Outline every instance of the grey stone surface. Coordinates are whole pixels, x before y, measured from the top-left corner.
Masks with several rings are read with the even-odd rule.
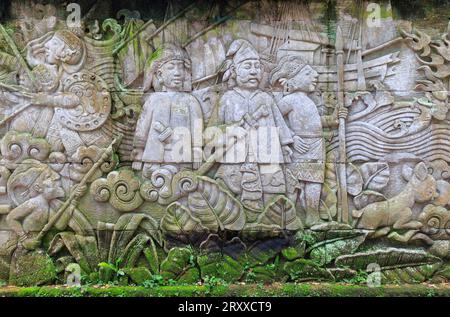
[[[449,116],[450,64],[450,27],[447,23],[448,3],[421,3],[421,12],[410,12],[396,2],[311,1],[307,3],[292,1],[159,2],[150,8],[137,2],[109,1],[65,5],[11,0],[2,5],[0,36],[0,279],[21,284],[50,283],[63,274],[68,263],[78,263],[84,275],[109,281],[131,271],[130,281],[141,281],[149,276],[168,276],[176,280],[193,282],[216,270],[233,281],[253,278],[253,267],[262,280],[279,276],[298,281],[335,277],[334,262],[341,257],[372,259],[379,257],[384,280],[419,281],[429,280],[448,264],[450,232],[450,135]],[[412,279],[402,280],[401,270],[406,267],[414,272]],[[387,248],[397,256],[385,262],[383,251]],[[35,265],[26,265],[38,254]]]

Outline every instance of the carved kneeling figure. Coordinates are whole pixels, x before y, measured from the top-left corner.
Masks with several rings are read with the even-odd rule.
[[[411,209],[416,202],[425,202],[434,199],[437,193],[436,188],[436,180],[428,172],[426,165],[422,162],[419,162],[412,171],[403,176],[409,181],[403,190],[397,195],[385,201],[373,203],[360,210],[354,210],[352,214],[354,218],[358,218],[356,224],[356,228],[360,229],[375,230],[370,235],[371,239],[386,235],[392,230],[400,230],[405,229],[409,231],[401,235],[394,231],[388,236],[399,241],[406,242],[424,225],[418,221],[412,220],[412,211]]]

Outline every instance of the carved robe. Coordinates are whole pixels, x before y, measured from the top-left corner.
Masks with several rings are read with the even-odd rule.
[[[286,189],[285,178],[281,165],[284,161],[281,147],[292,142],[291,134],[277,106],[273,97],[269,94],[260,90],[250,92],[235,88],[224,94],[220,101],[219,116],[219,124],[233,125],[244,127],[246,131],[244,155],[235,155],[235,148],[231,148],[220,161],[222,164],[218,170],[218,174],[234,193],[241,194],[241,199],[245,204],[246,200],[254,201],[261,200],[263,193],[285,193]]]
[[[152,163],[188,163],[201,161],[200,151],[194,151],[195,148],[201,150],[202,142],[203,119],[201,107],[196,98],[189,94],[184,92],[157,92],[151,94],[145,104],[137,125],[135,136],[135,143],[141,143],[145,144],[142,161]]]
[[[303,141],[309,145],[309,150],[305,153],[300,153],[293,148],[292,163],[289,167],[298,180],[302,181],[318,183],[323,183],[324,179],[325,157],[325,152],[322,125],[320,115],[314,102],[303,92],[297,92],[284,96],[279,103],[279,108],[282,113],[287,119],[288,125],[294,136],[299,136]]]

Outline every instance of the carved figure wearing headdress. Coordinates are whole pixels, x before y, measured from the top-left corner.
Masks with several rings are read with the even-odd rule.
[[[263,67],[258,53],[248,41],[240,39],[232,43],[227,53],[227,64],[223,79],[228,83],[230,89],[220,98],[219,115],[219,124],[233,125],[237,126],[236,131],[244,129],[245,133],[245,151],[239,151],[240,144],[229,150],[219,162],[223,163],[218,170],[217,177],[221,178],[233,192],[240,195],[242,202],[249,208],[255,210],[261,210],[263,201],[273,194],[283,194],[286,190],[285,178],[281,164],[289,160],[291,151],[288,145],[293,142],[290,132],[279,110],[273,97],[258,88],[263,74]]]
[[[292,163],[287,165],[287,173],[298,181],[297,188],[289,188],[288,192],[297,191],[294,198],[300,205],[301,209],[306,212],[306,225],[310,226],[320,222],[319,207],[322,185],[324,181],[325,159],[325,149],[323,133],[323,126],[336,126],[338,122],[337,113],[332,116],[321,116],[314,101],[308,97],[308,93],[314,92],[316,88],[318,73],[298,56],[284,56],[270,74],[270,81],[273,87],[280,83],[283,88],[283,96],[278,105],[293,135],[293,146]],[[342,115],[346,115],[347,111],[343,108]]]
[[[196,167],[202,162],[202,143],[203,117],[200,104],[196,98],[190,94],[190,73],[191,67],[190,60],[186,52],[178,46],[169,43],[164,45],[161,51],[161,55],[153,62],[146,74],[145,84],[147,88],[153,87],[155,91],[149,94],[137,124],[134,141],[134,159],[133,168],[138,170],[153,171],[162,165],[167,164],[177,167]]]
[[[15,206],[7,215],[6,222],[10,229],[15,233],[18,243],[28,249],[35,249],[39,243],[35,238],[48,222],[50,218],[54,214],[61,204],[58,198],[64,198],[65,194],[61,182],[61,176],[49,166],[33,159],[28,159],[18,166],[8,180],[8,193]],[[82,232],[90,229],[87,221],[78,210],[74,216],[75,207],[71,205],[70,209],[56,222],[55,227],[63,231],[69,224],[75,231]],[[78,197],[82,196],[86,188],[83,186],[76,189]],[[83,228],[79,227],[81,224]]]
[[[33,105],[51,107],[55,109],[49,126],[48,121],[41,121],[38,130],[45,130],[47,139],[52,146],[53,151],[66,151],[70,156],[81,146],[89,146],[94,144],[100,147],[107,146],[110,140],[100,128],[107,121],[111,106],[111,99],[107,85],[100,76],[83,70],[87,57],[85,44],[78,36],[68,30],[60,30],[55,32],[51,32],[38,39],[31,41],[27,46],[27,59],[29,64],[46,73],[50,73],[53,79],[50,85],[51,89],[47,89],[43,86],[38,84],[38,93],[32,101]],[[45,120],[52,116],[45,110]]]

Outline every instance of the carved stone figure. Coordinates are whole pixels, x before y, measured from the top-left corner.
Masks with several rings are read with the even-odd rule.
[[[45,124],[48,130],[46,136],[54,151],[67,151],[70,157],[81,146],[89,146],[94,144],[98,146],[105,147],[109,144],[110,140],[100,128],[108,118],[111,107],[111,99],[108,86],[100,76],[83,70],[87,57],[86,47],[82,40],[68,29],[54,32],[50,32],[41,38],[31,41],[27,46],[28,52],[27,59],[30,65],[43,70],[50,68],[47,72],[51,72],[53,79],[51,87],[57,91],[44,91],[38,94],[33,104],[40,106],[44,109],[40,115],[44,114],[44,119],[49,119],[49,110],[44,108],[46,106],[54,107],[54,114],[51,119],[50,125]]]
[[[167,164],[176,167],[176,171],[184,167],[198,167],[202,160],[202,143],[203,117],[200,105],[196,98],[190,94],[190,60],[185,51],[173,44],[166,44],[161,50],[161,55],[153,63],[147,74],[146,81],[149,87],[153,87],[155,92],[148,95],[141,114],[137,124],[134,141],[134,158],[133,169],[142,170],[148,175],[160,167]]]
[[[27,249],[32,250],[38,247],[41,241],[35,239],[38,234],[45,226],[60,204],[56,199],[65,197],[65,193],[62,187],[60,175],[48,166],[35,160],[25,160],[14,172],[8,180],[8,186],[10,190],[10,195],[17,206],[7,213],[6,221],[10,228],[14,231],[17,236],[18,242]],[[74,205],[71,211],[65,212],[64,217],[59,218],[55,226],[60,230],[64,230],[67,226],[69,222],[73,222],[78,217],[73,218]],[[76,191],[78,196],[82,196],[86,188],[80,188]]]
[[[322,185],[324,181],[325,159],[325,147],[323,133],[323,127],[336,127],[338,123],[337,113],[333,116],[320,116],[316,105],[313,100],[308,97],[308,93],[314,92],[317,88],[318,73],[298,56],[284,56],[270,74],[270,81],[273,86],[280,84],[283,88],[283,96],[278,105],[293,135],[292,163],[287,164],[287,173],[295,178],[296,186],[293,188],[289,188],[288,192],[292,193],[293,201],[299,201],[299,208],[306,212],[306,225],[311,226],[320,223],[319,207]],[[344,108],[339,111],[339,115],[345,117],[348,111]]]
[[[427,6],[421,18],[403,17],[404,8],[391,14],[398,1],[375,1],[384,14],[379,26],[368,26],[364,18],[370,10],[364,1],[357,6],[350,1],[245,1],[157,1],[150,12],[165,12],[163,19],[146,20],[149,10],[140,11],[141,4],[114,1],[92,1],[90,9],[80,2],[82,15],[79,25],[67,23],[73,15],[61,4],[41,5],[39,0],[10,0],[0,2],[2,22],[0,26],[0,284],[24,285],[63,284],[67,281],[146,285],[154,281],[198,284],[213,276],[229,282],[260,282],[347,281],[377,262],[382,282],[428,283],[449,282],[450,236],[450,91],[450,27],[443,4]],[[425,9],[418,1],[415,7]]]
[[[353,210],[353,216],[358,219],[357,224],[357,228],[376,230],[372,235],[374,238],[388,234],[392,230],[406,229],[411,230],[418,230],[424,225],[420,222],[412,219],[412,213],[411,209],[416,202],[426,202],[432,200],[436,195],[436,181],[432,175],[428,174],[428,170],[425,164],[422,162],[416,165],[413,171],[405,171],[405,176],[409,181],[403,190],[397,195],[385,201],[372,203],[360,210]]]
[[[248,41],[240,39],[232,43],[227,53],[228,67],[224,75],[224,81],[228,82],[229,90],[221,98],[219,104],[219,124],[234,125],[234,129],[229,129],[229,132],[237,133],[243,129],[246,134],[244,150],[240,152],[235,148],[228,150],[219,162],[224,163],[219,167],[218,175],[233,191],[241,196],[241,200],[251,209],[256,210],[261,209],[263,200],[267,201],[272,194],[284,194],[286,190],[286,184],[282,164],[290,159],[292,152],[288,145],[293,142],[291,135],[272,96],[258,88],[262,77],[263,67],[258,53]]]

